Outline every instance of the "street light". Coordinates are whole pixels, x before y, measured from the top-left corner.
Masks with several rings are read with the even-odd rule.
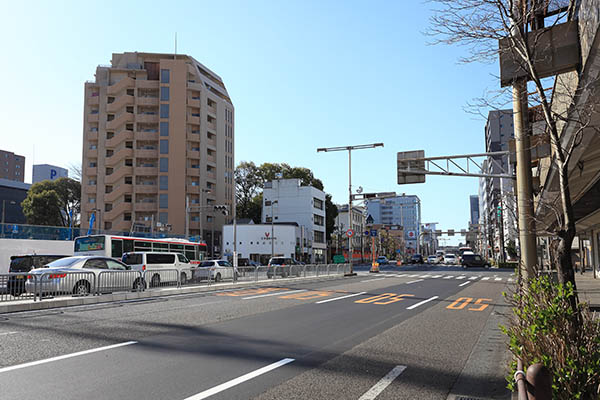
[[[349,181],[349,200],[348,215],[349,229],[352,229],[352,195],[351,172],[351,150],[367,149],[379,147],[384,147],[384,143],[374,143],[372,144],[361,145],[347,146],[333,147],[327,148],[317,148],[317,152],[348,151]],[[349,260],[352,273],[352,263],[353,259],[352,248],[352,241],[351,237],[348,237],[348,250]]]
[[[271,208],[271,242],[272,246],[271,253],[271,258],[275,257],[274,256],[274,223],[273,204],[278,204],[278,200],[275,200],[270,202]]]
[[[1,223],[2,227],[2,237],[4,237],[4,233],[5,217],[6,199],[3,199],[2,202],[3,205],[2,210],[2,219]],[[17,203],[13,200],[9,200],[9,205],[14,205]]]

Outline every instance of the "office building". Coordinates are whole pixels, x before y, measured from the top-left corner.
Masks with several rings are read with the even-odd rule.
[[[213,210],[214,205],[232,205],[234,193],[234,108],[224,84],[219,76],[189,55],[128,52],[112,55],[111,66],[97,66],[94,82],[85,82],[82,179],[82,225],[86,225],[92,213],[97,213],[96,218],[102,229],[110,231],[141,231],[152,232],[162,228],[171,234],[201,236],[218,252],[222,227],[228,217]],[[186,211],[186,199],[190,207]]]
[[[370,215],[373,220],[374,224],[393,225],[400,225],[404,229],[406,253],[411,254],[419,252],[420,248],[419,240],[421,231],[421,212],[420,199],[415,195],[403,195],[388,198],[369,200],[367,203],[367,219]]]
[[[365,239],[364,234],[363,234],[366,228],[366,221],[365,208],[360,206],[352,206],[352,226],[349,227],[348,205],[337,205],[338,215],[335,220],[335,234],[337,242],[333,245],[337,249],[343,249],[345,255],[347,258],[348,245],[349,239],[348,241],[347,230],[352,229],[354,234],[350,240],[352,241],[353,255],[354,259],[360,258],[364,251],[364,247],[369,245],[369,240]]]
[[[472,195],[469,197],[470,205],[470,224],[474,225],[479,223],[479,213],[480,215],[479,206],[479,199],[478,195]]]
[[[37,164],[33,166],[33,177],[32,182],[35,183],[46,180],[55,180],[61,178],[68,178],[68,170],[57,166],[46,164]]]
[[[300,244],[299,261],[311,263],[320,263],[326,261],[326,251],[325,224],[326,216],[324,192],[311,186],[301,186],[301,179],[279,179],[266,183],[263,192],[262,223],[295,223],[299,226],[301,239]]]
[[[5,179],[20,182],[24,182],[25,161],[25,157],[8,151],[0,150],[0,179]]]

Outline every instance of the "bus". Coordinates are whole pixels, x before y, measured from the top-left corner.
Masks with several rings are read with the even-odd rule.
[[[115,258],[121,260],[123,253],[136,251],[139,252],[169,252],[182,253],[189,259],[192,264],[198,264],[206,258],[207,247],[205,243],[201,242],[192,242],[184,239],[170,238],[148,238],[132,237],[113,235],[89,235],[85,236],[77,237],[74,242],[74,255],[94,255]]]

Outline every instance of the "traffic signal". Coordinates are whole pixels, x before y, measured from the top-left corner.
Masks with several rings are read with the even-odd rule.
[[[223,215],[227,216],[229,212],[228,207],[227,205],[215,205],[214,208],[215,211],[220,211]]]
[[[502,209],[501,205],[498,205],[497,208],[497,217],[500,218],[502,217]]]

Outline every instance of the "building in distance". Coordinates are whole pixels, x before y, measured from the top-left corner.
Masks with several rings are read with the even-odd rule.
[[[20,182],[24,182],[25,161],[25,157],[8,151],[0,150],[0,179],[6,179]]]
[[[46,180],[55,180],[61,178],[68,178],[68,170],[64,168],[52,165],[46,164],[37,164],[33,166],[32,184]]]

